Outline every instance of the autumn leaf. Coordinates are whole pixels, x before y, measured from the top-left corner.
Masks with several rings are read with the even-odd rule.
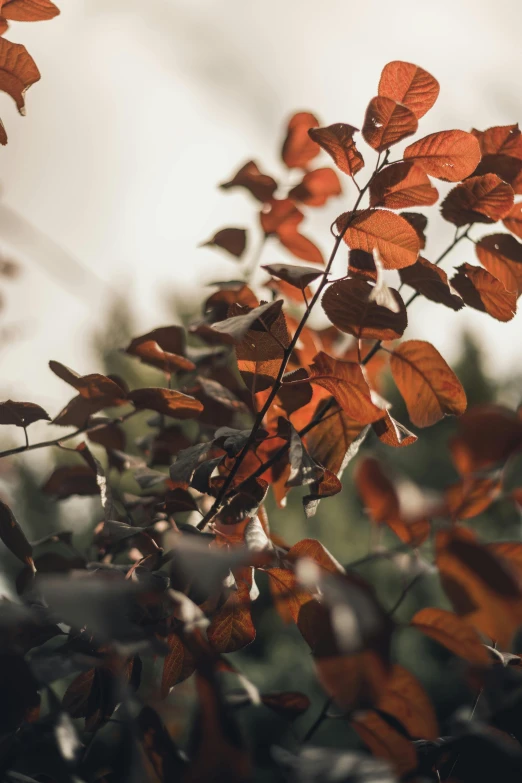
[[[0,425],[13,425],[24,428],[37,421],[44,420],[50,421],[50,418],[46,411],[37,404],[28,402],[17,402],[10,400],[4,402],[0,402]]]
[[[457,182],[471,175],[477,167],[481,157],[479,144],[477,140],[472,134],[459,130],[449,130],[431,134],[406,147],[404,154],[404,160],[412,160],[424,169],[427,174],[445,181]]]
[[[374,756],[387,760],[400,777],[414,771],[417,766],[417,756],[414,745],[404,735],[394,728],[376,712],[370,711],[355,715],[350,724]]]
[[[269,581],[269,585],[275,607],[284,622],[288,623],[292,622],[297,623],[301,607],[313,599],[311,593],[300,585],[295,576],[294,572],[283,568],[271,568],[266,571]]]
[[[522,160],[522,135],[517,124],[505,126],[495,126],[490,128],[485,131],[471,130],[472,134],[478,139],[482,155],[492,155],[501,154]]]
[[[416,118],[420,119],[434,104],[437,99],[440,89],[438,81],[426,71],[418,66],[402,61],[392,61],[385,66],[381,75],[378,91],[379,95],[392,99],[406,106],[412,111]]]
[[[493,223],[507,216],[513,206],[514,198],[513,189],[495,174],[486,174],[482,176],[471,177],[451,190],[442,203],[441,208],[443,218],[459,227],[477,222],[482,223]]]
[[[475,245],[477,257],[486,270],[501,282],[507,291],[516,291],[518,296],[522,291],[522,246],[512,235],[501,233],[484,236]]]
[[[426,242],[426,237],[425,233],[429,219],[423,214],[415,212],[409,212],[405,211],[400,213],[400,216],[410,224],[417,234],[419,241],[421,250],[425,248]]]
[[[321,206],[325,204],[329,198],[339,196],[342,191],[338,176],[331,168],[321,168],[306,173],[301,182],[290,190],[288,194],[289,198],[299,201],[308,206]]]
[[[236,345],[236,356],[238,363],[238,368],[245,384],[252,392],[258,392],[271,388],[279,372],[285,349],[290,344],[290,338],[285,317],[281,308],[282,300],[276,300],[274,304],[278,305],[278,309],[273,309],[273,313],[278,313],[275,319],[270,325],[269,330],[247,330]]]
[[[362,130],[363,137],[368,144],[379,153],[385,150],[406,137],[416,132],[418,124],[415,114],[408,108],[387,97],[375,97],[370,102],[367,109]]]
[[[256,635],[250,612],[250,605],[249,586],[244,582],[238,582],[237,589],[232,591],[223,605],[213,616],[207,631],[207,636],[210,643],[215,650],[220,653],[229,653],[238,651],[254,641]]]
[[[60,11],[50,0],[4,0],[1,9],[2,16],[10,20],[28,22],[49,20],[59,15]]]
[[[500,462],[504,462],[513,454],[517,453],[522,447],[522,420],[513,411],[498,405],[483,405],[473,407],[458,420],[456,434],[450,443],[450,449],[453,460],[460,474],[466,474],[484,470]]]
[[[448,414],[461,415],[466,409],[466,396],[463,388],[458,379],[434,346],[424,341],[412,340],[403,343],[393,350],[390,360],[390,366],[393,377],[406,404],[412,423],[419,427],[431,426]]]
[[[197,400],[190,396],[174,390],[152,387],[154,388],[142,388],[131,391],[128,396],[129,400],[133,403],[136,408],[153,410],[161,414],[181,419],[194,418],[203,410],[203,405]]]
[[[283,280],[292,286],[302,291],[306,289],[309,284],[323,274],[321,270],[317,270],[317,268],[286,264],[268,264],[261,267],[273,276]]]
[[[409,267],[399,270],[399,275],[402,283],[408,285],[418,293],[424,296],[429,300],[440,303],[456,311],[460,310],[464,305],[462,298],[451,289],[446,272],[436,265],[419,256],[417,262]]]
[[[363,424],[370,423],[379,419],[384,415],[384,411],[379,408],[372,402],[370,390],[359,365],[353,362],[346,362],[332,358],[323,352],[319,352],[310,367],[310,381],[323,387],[335,398],[339,405],[349,417]]]
[[[350,125],[342,123],[338,123],[326,127],[309,129],[309,134],[312,139],[330,155],[339,169],[350,176],[354,176],[364,165],[363,157],[356,147],[353,136],[357,129]]]
[[[233,310],[238,314],[234,314],[225,319],[211,325],[210,330],[220,335],[224,342],[232,344],[241,342],[244,338],[248,331],[257,325],[258,330],[263,331],[269,331],[271,325],[278,316],[281,311],[283,303],[281,299],[274,302],[265,303],[252,309],[243,308],[236,306]]]
[[[399,338],[403,334],[408,322],[406,309],[399,293],[393,289],[389,289],[397,308],[397,313],[371,300],[371,296],[375,289],[369,282],[357,278],[338,281],[329,286],[323,296],[321,303],[327,316],[337,328],[354,336],[359,339],[372,339],[391,340]]]
[[[195,669],[195,662],[193,657],[189,650],[183,643],[179,635],[175,633],[170,633],[166,640],[169,650],[164,660],[161,687],[161,694],[163,698],[167,696],[171,688],[191,675]]]
[[[202,245],[203,247],[210,246],[220,247],[237,258],[241,258],[246,248],[246,239],[247,233],[245,229],[237,228],[226,228],[219,231],[209,240]]]
[[[341,565],[322,544],[321,542],[315,539],[303,539],[291,547],[289,551],[285,554],[285,559],[293,563],[302,558],[306,558],[312,560],[318,565],[326,571],[333,574],[346,572]]]
[[[463,658],[473,665],[482,666],[488,666],[490,662],[489,656],[477,632],[457,615],[445,610],[433,607],[420,610],[411,620],[411,625],[449,650],[455,655]]]
[[[417,436],[396,420],[387,411],[385,417],[372,424],[372,429],[382,443],[395,448],[405,447],[413,444],[418,440]]]
[[[33,554],[32,547],[22,530],[14,514],[7,504],[0,500],[0,538],[6,547],[23,563],[34,567],[32,556]]]
[[[156,367],[168,373],[179,371],[189,372],[196,369],[195,364],[185,356],[186,347],[184,330],[176,325],[169,327],[160,327],[131,340],[125,351],[129,355],[137,357],[145,364]]]
[[[341,410],[332,415],[323,418],[306,436],[306,442],[309,452],[313,459],[335,474],[340,476],[348,463],[357,452],[360,444],[360,438],[365,426],[347,416],[345,412]]]
[[[297,258],[312,263],[324,265],[324,258],[319,248],[308,238],[292,228],[291,226],[283,226],[277,233],[278,238],[282,245],[293,255]]]
[[[308,112],[298,112],[291,117],[288,124],[286,137],[283,143],[282,152],[282,159],[288,168],[306,168],[310,162],[319,154],[320,149],[317,143],[309,136],[308,131],[312,128],[319,126],[319,122],[315,116]]]
[[[269,202],[272,198],[274,193],[277,188],[277,182],[271,177],[262,173],[254,161],[249,161],[242,167],[239,170],[230,181],[221,184],[219,188],[226,190],[237,187],[242,187],[246,189],[259,201],[263,203]]]
[[[522,194],[522,160],[504,155],[500,154],[498,155],[484,155],[477,167],[474,173],[476,176],[491,175],[496,175],[506,183],[510,185],[515,194]]]
[[[411,265],[416,261],[419,253],[420,243],[416,232],[405,219],[391,212],[384,210],[363,210],[353,213],[346,213],[340,216],[336,221],[338,232],[344,232],[343,239],[350,248],[363,250],[370,253],[377,249],[385,269],[397,269]]]
[[[503,223],[505,227],[519,238],[522,239],[522,202],[516,202],[513,206],[509,213],[503,219]]]
[[[400,162],[385,167],[370,181],[370,207],[385,207],[391,209],[402,209],[414,206],[430,206],[438,200],[438,192],[432,185],[425,171],[413,162]]]
[[[501,282],[486,270],[466,263],[456,268],[457,273],[450,281],[453,288],[459,293],[466,305],[490,315],[497,320],[507,322],[513,318],[517,309],[517,290],[508,291]]]
[[[438,737],[438,724],[434,709],[428,696],[421,684],[408,670],[396,663],[392,668],[391,675],[379,700],[377,706],[380,711],[391,715],[399,720],[412,738],[434,739]]]
[[[445,493],[445,499],[449,513],[453,519],[460,520],[472,518],[485,511],[501,493],[501,481],[497,478],[484,478],[466,477],[458,482],[449,486]]]

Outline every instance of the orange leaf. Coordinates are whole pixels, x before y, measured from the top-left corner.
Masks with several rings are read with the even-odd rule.
[[[472,134],[459,130],[449,130],[431,134],[408,146],[404,152],[404,160],[413,160],[425,170],[427,174],[446,181],[457,182],[473,173],[481,158],[479,143]]]
[[[337,475],[343,471],[345,464],[351,458],[350,448],[357,440],[365,426],[349,417],[342,410],[332,415],[328,415],[306,435],[306,445],[311,457],[330,471]]]
[[[282,151],[282,158],[284,163],[290,168],[306,168],[309,162],[319,154],[320,149],[318,144],[309,136],[308,131],[312,128],[318,127],[319,123],[316,117],[312,114],[308,112],[300,112],[293,115],[288,124],[286,137],[283,144]]]
[[[404,218],[412,227],[415,231],[418,237],[420,245],[420,249],[425,249],[426,241],[425,231],[427,226],[428,220],[426,216],[420,213],[412,212],[401,212],[400,216]]]
[[[369,515],[377,523],[385,523],[388,519],[399,517],[399,499],[392,482],[384,472],[381,464],[376,458],[366,457],[358,463],[354,478],[357,490]]]
[[[387,411],[385,417],[372,424],[373,430],[382,443],[395,448],[408,446],[413,444],[419,439],[411,432],[399,422],[394,419]]]
[[[242,340],[236,346],[236,355],[238,363],[238,368],[247,387],[252,391],[258,392],[271,388],[278,374],[284,355],[284,348],[289,345],[290,339],[284,314],[280,311],[268,331],[250,329],[243,336]]]
[[[270,590],[277,610],[284,622],[288,623],[292,622],[297,623],[302,606],[313,600],[311,593],[303,588],[298,582],[293,572],[282,568],[271,568],[266,570],[269,581]]]
[[[185,646],[177,634],[173,633],[167,637],[167,642],[169,650],[164,660],[161,687],[161,694],[163,698],[167,696],[170,690],[173,686],[186,679],[195,671],[195,662],[193,656]]]
[[[391,715],[399,721],[413,738],[434,739],[438,738],[438,724],[434,709],[428,696],[419,681],[405,668],[397,664],[392,667],[391,676],[388,680],[377,705],[378,709]]]
[[[426,608],[419,611],[411,620],[411,625],[449,650],[454,654],[465,659],[471,664],[481,666],[488,666],[490,662],[489,655],[476,631],[459,617],[451,612],[437,608]]]
[[[370,649],[351,655],[338,655],[318,656],[315,660],[318,678],[322,686],[335,703],[347,711],[351,711],[355,708],[368,706],[376,703],[388,677],[388,670],[376,652]]]
[[[325,570],[331,573],[344,573],[344,569],[338,562],[318,540],[312,539],[303,539],[291,547],[289,551],[285,554],[285,559],[294,562],[301,558],[307,558],[312,560]]]
[[[504,322],[511,320],[515,315],[517,307],[517,291],[507,291],[503,284],[485,269],[465,263],[456,268],[457,273],[451,280],[451,284],[461,296],[465,304],[479,311],[487,313],[497,320]]]
[[[330,197],[334,197],[340,195],[342,191],[338,176],[331,168],[321,168],[306,173],[300,183],[290,190],[288,196],[309,206],[321,206],[325,204]]]
[[[459,227],[477,222],[484,223],[490,223],[495,222],[504,217],[509,213],[513,205],[514,199],[513,189],[495,174],[486,174],[482,176],[476,176],[468,179],[451,190],[442,203],[441,212],[443,218]]]
[[[502,221],[505,227],[522,240],[522,202],[516,202],[513,206],[509,213]]]
[[[14,21],[22,21],[27,22],[48,20],[57,16],[60,12],[56,5],[48,0],[5,0],[2,6],[2,15],[7,19]]]
[[[336,220],[338,231],[342,232],[348,223],[343,239],[351,249],[360,249],[370,253],[376,248],[379,252],[384,269],[397,269],[411,265],[416,261],[419,253],[420,243],[417,233],[405,219],[391,212],[384,210],[364,210],[353,213],[345,213]]]
[[[327,127],[310,129],[309,132],[310,137],[324,149],[332,158],[340,170],[351,176],[355,175],[364,165],[363,157],[356,147],[353,136],[357,129],[350,125],[342,123],[337,123]]]
[[[360,366],[353,362],[346,362],[332,358],[323,352],[319,352],[310,366],[310,381],[323,387],[335,398],[339,405],[349,417],[363,424],[375,421],[383,417],[384,411],[377,407],[372,401],[369,387]]]
[[[399,271],[401,282],[408,285],[431,301],[441,303],[456,311],[460,310],[464,305],[460,296],[452,292],[448,280],[446,272],[434,264],[419,256],[417,262],[413,265]]]
[[[432,107],[437,99],[440,89],[438,81],[425,70],[413,64],[402,61],[392,61],[385,66],[382,72],[379,84],[378,95],[390,98],[408,107],[419,120]]]
[[[445,498],[448,509],[453,519],[468,519],[478,515],[488,508],[501,492],[501,483],[499,479],[469,477],[447,488]]]
[[[337,328],[358,338],[389,340],[396,339],[402,335],[407,326],[407,315],[405,306],[399,293],[393,289],[389,289],[397,305],[398,313],[393,311],[372,301],[370,297],[375,288],[365,280],[357,278],[339,280],[329,286],[323,296],[321,304],[327,316]]]
[[[459,472],[465,474],[484,470],[506,460],[522,448],[522,421],[512,410],[496,405],[476,406],[462,416],[458,422],[457,433],[450,443],[450,448],[453,460]]]
[[[380,206],[392,209],[400,209],[415,206],[428,206],[434,204],[438,199],[438,192],[432,185],[425,171],[413,162],[400,162],[384,167],[370,182],[370,206],[375,207]]]
[[[487,155],[483,156],[474,173],[476,176],[481,175],[492,174],[496,175],[502,180],[511,186],[515,194],[522,194],[522,160],[502,154],[498,155]]]
[[[418,123],[414,113],[408,108],[387,97],[375,97],[370,102],[367,109],[362,130],[362,134],[366,142],[376,151],[381,152],[410,135],[416,132]]]
[[[479,631],[498,643],[501,650],[509,647],[513,636],[522,623],[522,595],[520,582],[510,569],[509,564],[489,549],[476,541],[473,533],[465,528],[453,527],[452,529],[438,532],[436,538],[436,563],[439,569],[442,585],[451,601],[456,612]]]
[[[0,89],[10,95],[15,102],[20,113],[25,115],[25,93],[29,87],[40,79],[40,73],[35,63],[24,46],[10,42],[4,38],[0,38]]]
[[[448,414],[460,415],[465,411],[467,402],[464,390],[457,377],[433,345],[425,341],[413,340],[402,343],[394,350],[390,360],[390,366],[393,377],[406,404],[412,423],[419,427],[431,426]]]
[[[485,268],[489,272],[501,282],[508,291],[516,291],[518,296],[522,291],[522,245],[512,236],[508,234],[499,233],[482,237],[477,243],[475,248],[478,259]]]
[[[318,247],[309,239],[290,227],[283,226],[278,232],[278,237],[282,245],[290,252],[299,259],[313,263],[324,265],[324,259],[322,254]]]
[[[254,161],[249,161],[234,175],[233,179],[220,185],[221,189],[225,190],[236,187],[243,187],[249,191],[256,199],[263,203],[270,202],[277,187],[276,181],[271,177],[262,173]]]
[[[190,396],[177,391],[158,387],[159,388],[142,388],[129,392],[128,398],[134,404],[136,408],[153,410],[161,414],[181,419],[194,418],[203,410],[203,406],[200,401]]]
[[[482,155],[490,155],[501,154],[522,160],[522,135],[517,124],[505,126],[495,126],[490,128],[485,131],[472,130],[473,135],[478,139]]]
[[[401,733],[395,729],[386,721],[375,712],[370,711],[365,713],[357,714],[350,724],[374,756],[385,759],[390,762],[400,777],[414,771],[417,766],[417,755],[414,745]]]
[[[207,630],[207,638],[214,649],[220,653],[230,653],[242,649],[255,640],[256,634],[250,611],[250,603],[249,586],[244,582],[238,582],[237,590],[233,590],[223,605],[212,617],[211,623]]]

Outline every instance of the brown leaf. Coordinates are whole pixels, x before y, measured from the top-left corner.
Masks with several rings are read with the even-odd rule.
[[[389,446],[396,448],[405,447],[413,444],[418,440],[417,436],[411,432],[403,425],[392,417],[387,410],[385,417],[372,424],[373,430],[381,442]]]
[[[508,291],[516,291],[518,296],[522,291],[522,245],[512,236],[508,234],[499,233],[482,237],[475,246],[477,257],[486,270],[499,280]]]
[[[502,221],[505,227],[519,238],[522,239],[522,202],[516,202],[513,206],[509,213]]]
[[[0,403],[0,425],[7,425],[11,424],[20,427],[26,427],[35,422],[41,420],[45,420],[50,421],[50,418],[46,411],[38,405],[30,402],[15,402],[10,400]]]
[[[327,127],[310,129],[309,132],[310,137],[322,147],[332,158],[340,170],[351,176],[355,175],[364,165],[363,157],[356,147],[353,136],[357,129],[350,125],[342,123],[337,123]]]
[[[501,154],[522,160],[522,135],[517,124],[505,126],[495,126],[490,128],[485,131],[472,130],[473,135],[478,139],[482,155],[484,156],[489,155]]]
[[[246,248],[246,243],[247,233],[245,229],[237,228],[226,228],[217,232],[209,241],[205,242],[202,246],[214,246],[219,247],[225,250],[229,253],[237,258],[241,258]]]
[[[98,373],[94,373],[82,376],[59,362],[52,360],[49,363],[50,369],[59,377],[78,391],[82,397],[87,400],[95,402],[100,405],[99,410],[103,407],[110,407],[120,405],[126,403],[126,391],[116,382],[107,376]]]
[[[348,270],[351,276],[357,276],[370,281],[375,282],[377,281],[377,270],[373,254],[365,251],[364,250],[349,250],[349,257]]]
[[[281,308],[282,300],[276,300],[275,305],[279,305],[276,318],[270,326],[270,331],[252,330],[245,332],[242,339],[236,346],[236,355],[238,363],[238,368],[247,387],[252,391],[258,392],[271,388],[279,372],[285,349],[290,344],[290,339],[284,314]]]
[[[510,185],[515,194],[522,194],[522,160],[502,154],[496,155],[484,155],[481,160],[474,173],[476,176],[489,174],[496,175],[506,183]]]
[[[100,491],[96,480],[96,476],[92,469],[86,465],[71,465],[57,467],[43,486],[42,490],[45,494],[54,496],[59,500],[65,499],[75,495],[86,496],[97,495]]]
[[[299,224],[303,221],[304,217],[303,213],[298,209],[293,201],[288,199],[272,199],[263,209],[260,214],[260,220],[261,226],[266,235],[277,233],[283,228],[295,230]]]
[[[377,96],[371,100],[367,109],[362,130],[362,134],[366,142],[374,149],[380,153],[410,135],[416,132],[418,124],[415,114],[405,106],[388,97]]]
[[[361,423],[352,419],[342,410],[327,416],[306,435],[306,442],[308,450],[312,458],[328,470],[337,475],[341,474],[351,457],[350,447],[357,441],[364,427]]]
[[[453,460],[458,470],[462,474],[472,473],[484,470],[506,460],[522,448],[522,420],[512,411],[499,405],[481,405],[473,408],[464,414],[459,420],[457,426],[457,433],[450,443],[450,449]]]
[[[379,408],[372,402],[370,390],[360,367],[357,363],[334,359],[321,351],[315,358],[313,363],[310,367],[310,381],[323,387],[335,398],[339,405],[349,417],[363,424],[367,424],[382,418],[384,411]]]
[[[397,269],[411,265],[417,260],[420,245],[417,233],[405,219],[391,212],[380,210],[364,210],[353,213],[346,213],[340,216],[336,222],[338,231],[342,233],[347,225],[343,238],[350,248],[363,250],[370,253],[377,249],[385,269]]]
[[[238,582],[236,590],[232,591],[223,605],[213,616],[207,631],[207,636],[210,643],[215,650],[220,653],[229,653],[238,651],[254,641],[256,634],[251,615],[250,606],[249,586],[244,582]]]
[[[166,697],[172,687],[186,679],[195,671],[195,661],[193,656],[176,633],[170,633],[166,640],[169,650],[164,660],[161,687],[161,692],[162,698]]]
[[[312,263],[324,265],[324,259],[320,250],[311,240],[290,227],[282,227],[278,232],[278,236],[279,240],[284,247],[297,258]]]
[[[439,569],[442,585],[456,612],[479,631],[498,643],[501,649],[509,648],[513,636],[522,623],[522,595],[520,582],[511,571],[507,562],[497,556],[491,550],[477,542],[473,533],[465,528],[455,527],[449,530],[439,531],[436,537],[437,552],[436,563]]]
[[[446,489],[445,498],[448,510],[454,520],[460,520],[472,518],[485,511],[499,495],[501,491],[501,483],[500,479],[466,477]]]
[[[33,59],[22,45],[13,43],[4,38],[0,38],[0,89],[10,95],[15,102],[21,115],[25,114],[25,93],[29,87],[40,79],[40,73]],[[7,144],[7,137],[2,125],[0,137],[0,144]]]
[[[203,409],[203,405],[199,401],[192,397],[177,391],[164,388],[154,387],[149,388],[142,388],[131,391],[128,396],[129,400],[133,403],[136,408],[153,410],[161,414],[181,419],[192,418],[196,417]]]
[[[517,307],[517,291],[506,291],[503,284],[485,269],[465,263],[456,268],[457,274],[450,280],[451,284],[461,296],[466,305],[490,315],[497,320],[504,322],[511,320],[515,315]]]
[[[244,187],[259,201],[263,203],[270,201],[277,187],[277,182],[271,177],[262,173],[254,161],[249,161],[234,175],[233,179],[220,185],[221,189],[226,190],[236,187]]]
[[[513,206],[514,198],[513,189],[495,174],[486,174],[482,176],[471,177],[451,190],[442,203],[441,210],[442,217],[458,227],[477,222],[482,223],[491,223],[496,222],[507,215]]]
[[[285,559],[295,563],[298,559],[306,558],[311,560],[318,564],[321,568],[330,573],[336,574],[345,572],[344,568],[338,562],[322,544],[322,543],[315,539],[303,539],[292,546],[285,555]]]
[[[459,130],[448,130],[431,134],[408,146],[404,152],[404,160],[413,160],[426,171],[426,173],[444,181],[457,182],[472,174],[478,165],[481,155],[478,141],[472,134]]]
[[[394,349],[390,361],[390,366],[393,377],[406,404],[412,423],[419,427],[431,426],[448,414],[461,415],[465,411],[467,402],[464,390],[458,379],[434,346],[424,341],[412,340],[403,343]]]
[[[370,298],[375,289],[368,281],[357,278],[339,280],[329,286],[323,296],[321,303],[326,314],[335,326],[342,331],[353,335],[358,339],[372,339],[391,340],[399,338],[407,327],[407,312],[401,297],[399,293],[393,289],[389,289],[397,306],[398,312],[394,312],[386,307],[379,305]]]
[[[411,625],[449,650],[455,655],[463,658],[473,665],[480,666],[488,666],[490,662],[489,656],[477,632],[457,615],[445,610],[437,608],[425,608],[416,613],[411,621]]]
[[[417,754],[414,746],[403,734],[391,727],[389,723],[373,711],[357,714],[350,724],[374,756],[387,760],[394,768],[399,777],[413,772],[417,766]]]
[[[125,451],[126,441],[126,436],[124,430],[116,423],[112,423],[106,424],[99,424],[88,430],[87,435],[90,441],[98,444],[109,450]]]
[[[338,176],[331,168],[321,168],[306,173],[301,183],[292,188],[288,194],[289,198],[297,200],[308,206],[321,206],[325,204],[329,198],[339,196],[342,191]]]
[[[255,329],[259,331],[266,331],[276,319],[282,310],[283,300],[276,300],[276,301],[263,304],[253,309],[249,309],[239,306],[234,306],[232,310],[233,314],[227,318],[211,325],[208,329],[220,335],[223,341],[230,344],[241,342],[249,330]]]
[[[408,285],[420,294],[432,301],[440,303],[445,305],[456,311],[460,310],[465,305],[460,296],[452,292],[446,272],[436,265],[419,256],[417,262],[409,267],[399,270],[399,275],[402,283]]]
[[[271,568],[266,571],[269,581],[269,585],[275,607],[284,622],[288,623],[292,622],[297,623],[302,606],[313,600],[310,592],[302,587],[298,582],[293,571],[282,568]]]
[[[394,209],[400,209],[415,206],[430,206],[438,200],[438,192],[432,185],[425,171],[413,162],[399,162],[383,168],[370,182],[370,206],[375,207],[379,206]]]
[[[440,88],[438,81],[426,71],[418,66],[402,61],[392,61],[385,66],[381,75],[378,91],[379,95],[390,98],[408,107],[419,120],[432,107],[437,99]]]
[[[266,693],[261,696],[262,703],[277,714],[289,720],[295,719],[302,715],[310,706],[310,700],[306,695],[298,692],[276,692],[272,693]]]
[[[302,291],[306,289],[308,285],[323,274],[321,270],[311,267],[277,263],[273,264],[262,265],[263,268],[273,276],[283,280],[292,286]]]
[[[376,523],[386,523],[388,519],[398,518],[400,513],[399,499],[393,483],[385,473],[380,462],[376,458],[366,457],[359,462],[355,474],[355,485],[368,513]]]
[[[292,168],[306,168],[309,162],[315,158],[319,153],[320,149],[318,144],[307,134],[309,130],[318,126],[319,122],[315,116],[308,112],[298,112],[291,117],[288,124],[286,137],[283,143],[282,152],[282,158],[287,167]]]
[[[165,350],[157,341],[153,339],[151,333],[141,337],[133,339],[129,345],[125,350],[125,352],[140,359],[142,363],[162,370],[167,373],[178,371],[190,372],[196,369],[195,364],[185,357]]]
[[[33,565],[32,552],[32,547],[27,539],[9,506],[0,500],[0,538],[6,547],[23,563],[31,566]]]
[[[415,231],[419,240],[421,250],[425,248],[426,242],[425,230],[427,226],[428,220],[426,216],[420,213],[412,212],[401,212],[400,216],[404,218],[412,227]]]
[[[27,22],[48,20],[60,14],[60,10],[49,0],[4,0],[1,12],[4,18],[14,21],[22,21]]]
[[[397,664],[392,667],[391,677],[387,680],[386,685],[377,705],[378,709],[391,715],[400,721],[411,737],[434,740],[438,737],[438,724],[434,709],[428,696],[419,681],[405,668]]]

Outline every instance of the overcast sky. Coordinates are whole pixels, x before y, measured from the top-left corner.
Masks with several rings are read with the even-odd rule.
[[[146,0],[57,0],[63,14],[52,22],[12,26],[8,38],[25,44],[41,70],[43,80],[27,92],[27,117],[20,118],[8,96],[0,96],[0,112],[11,141],[0,153],[0,246],[22,261],[23,277],[3,287],[7,304],[2,321],[20,329],[19,339],[2,347],[2,394],[42,403],[54,415],[69,394],[46,367],[52,357],[83,373],[98,370],[87,346],[94,326],[99,325],[114,290],[130,296],[143,330],[166,323],[167,294],[174,293],[184,307],[202,283],[237,274],[236,266],[218,253],[196,246],[223,225],[247,226],[254,222],[255,206],[246,196],[220,193],[215,186],[251,156],[270,173],[280,174],[279,153],[283,121],[296,109],[312,109],[325,124],[344,121],[360,127],[367,102],[375,93],[383,64],[397,58],[421,64],[439,79],[442,91],[435,107],[420,123],[420,136],[440,129],[482,127],[522,120],[520,23],[522,6],[517,0],[395,0],[322,0]],[[485,347],[491,371],[506,372],[522,358],[521,316],[505,325],[473,311],[455,314],[439,306],[430,307],[417,300],[411,309],[408,337],[429,337],[450,360],[454,357],[461,327],[476,329]],[[323,218],[310,220],[308,231],[327,252],[330,220],[349,206],[354,193],[349,189]],[[434,259],[453,232],[436,217],[432,220],[439,228],[426,256]],[[475,260],[471,243],[453,255],[445,267]],[[277,251],[266,251],[265,262],[284,257]]]

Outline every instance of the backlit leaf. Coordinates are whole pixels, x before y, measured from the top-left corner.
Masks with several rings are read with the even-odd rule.
[[[508,291],[516,290],[518,296],[522,291],[522,246],[512,235],[501,233],[481,237],[475,247],[477,257],[486,270],[499,280]]]
[[[396,718],[404,727],[413,738],[434,739],[438,738],[438,724],[434,709],[428,696],[421,684],[409,671],[397,664],[392,667],[391,677],[387,680],[386,685],[377,705],[378,709]]]
[[[404,152],[404,160],[413,160],[426,171],[426,173],[444,181],[457,182],[472,174],[480,161],[481,155],[478,141],[472,134],[459,130],[449,130],[431,134],[408,146]]]
[[[309,129],[309,136],[322,147],[332,158],[340,170],[352,177],[364,166],[364,161],[361,154],[357,149],[352,135],[358,130],[352,126],[342,123],[338,123],[326,127]]]
[[[448,510],[453,519],[460,520],[472,518],[486,510],[501,492],[501,483],[499,479],[466,477],[455,484],[450,485],[445,491],[445,499]]]
[[[412,423],[419,427],[431,426],[448,414],[461,415],[465,411],[467,402],[464,390],[457,377],[433,345],[424,341],[412,340],[403,343],[395,348],[390,359],[390,366],[393,377],[406,404]]]
[[[354,214],[346,213],[340,216],[336,222],[338,231],[343,232],[346,226],[343,238],[350,248],[363,250],[372,253],[374,249],[378,250],[382,262],[385,269],[397,269],[411,265],[416,261],[419,253],[420,243],[416,232],[405,219],[391,212],[384,210],[362,210]]]
[[[303,290],[314,280],[323,274],[321,271],[315,268],[288,264],[268,264],[261,267],[265,269],[273,276],[281,279],[298,289]]]
[[[306,168],[311,160],[313,160],[319,153],[320,149],[318,145],[308,134],[309,130],[318,126],[319,122],[315,116],[308,112],[298,112],[291,117],[288,124],[286,137],[283,143],[282,152],[282,158],[284,163],[290,168]]]
[[[386,721],[375,712],[369,711],[356,715],[350,724],[374,756],[387,760],[393,767],[398,775],[402,776],[413,772],[417,766],[417,755],[413,744],[401,733],[395,729]]]
[[[2,37],[0,41],[0,90],[10,95],[15,102],[21,115],[25,114],[25,93],[29,87],[40,79],[40,73],[34,61],[23,45],[13,43]],[[0,144],[6,144],[8,139],[3,126],[0,123]]]
[[[56,5],[49,0],[4,0],[1,11],[3,17],[13,21],[22,21],[26,22],[33,21],[41,21],[48,20],[57,16],[60,12]]]
[[[485,131],[472,130],[473,135],[478,139],[482,155],[487,155],[502,154],[522,160],[522,135],[517,124],[505,126],[495,126],[490,128]]]
[[[482,176],[471,177],[451,190],[442,203],[441,208],[441,215],[448,221],[457,226],[462,226],[476,222],[485,223],[493,223],[506,216],[510,211],[513,205],[514,197],[513,189],[495,174],[486,174]]]
[[[460,310],[464,305],[462,298],[451,290],[446,272],[436,265],[431,263],[420,255],[417,262],[409,267],[399,270],[401,282],[411,287],[417,292],[432,301],[440,303],[445,305],[456,311]]]
[[[414,206],[430,206],[438,200],[438,192],[432,185],[427,175],[423,169],[412,162],[400,162],[385,167],[371,180],[370,189],[370,206],[375,207],[379,206],[394,209],[402,209]]]
[[[243,187],[249,191],[257,200],[263,203],[270,201],[277,187],[276,181],[271,177],[262,173],[254,161],[249,161],[234,175],[233,179],[220,185],[220,188],[226,190],[236,187]]]
[[[382,443],[395,448],[410,446],[418,440],[417,436],[411,432],[403,425],[392,417],[387,410],[385,417],[372,424],[372,429]]]
[[[255,326],[261,331],[268,331],[270,325],[277,317],[281,311],[283,303],[281,299],[276,301],[263,304],[258,307],[246,311],[229,317],[211,325],[211,330],[222,336],[227,343],[239,343],[245,337],[246,333]]]
[[[408,108],[387,97],[378,96],[371,100],[367,109],[362,130],[362,134],[366,142],[378,152],[382,152],[399,141],[416,132],[418,124],[415,114]]]
[[[307,434],[306,441],[309,452],[314,459],[336,475],[340,475],[352,457],[351,448],[354,444],[358,444],[359,437],[364,429],[364,425],[348,416],[345,412],[341,410],[332,415],[327,416]]]
[[[164,388],[142,388],[131,391],[128,396],[130,400],[136,408],[153,410],[161,414],[181,419],[194,418],[203,410],[203,406],[200,401],[190,396],[177,391]]]
[[[408,107],[417,118],[421,118],[434,104],[437,99],[440,88],[438,81],[425,70],[413,64],[402,61],[392,61],[385,66],[382,72],[378,90],[379,95],[390,98]]]
[[[481,641],[477,632],[457,615],[445,610],[433,607],[420,610],[411,620],[411,625],[449,650],[454,654],[465,659],[470,663],[480,666],[488,666],[490,662],[488,653]]]
[[[407,312],[401,297],[397,291],[389,289],[399,311],[395,312],[372,301],[371,296],[375,289],[369,282],[358,278],[340,280],[328,287],[321,301],[322,306],[327,316],[338,329],[353,335],[357,338],[392,340],[402,336],[407,326]]]
[[[522,421],[513,411],[498,405],[482,405],[473,407],[458,420],[457,427],[457,432],[450,444],[450,448],[454,463],[461,474],[471,473],[483,470],[505,461],[513,454],[518,452],[522,447]]]
[[[516,202],[513,206],[509,213],[502,221],[505,227],[519,238],[522,239],[522,202]]]
[[[297,200],[308,206],[321,206],[325,204],[329,198],[339,196],[342,191],[338,176],[331,168],[321,168],[306,173],[301,182],[290,190],[288,194],[289,198]]]
[[[465,304],[479,311],[487,313],[497,320],[504,322],[511,320],[515,315],[517,307],[517,291],[507,291],[502,283],[486,270],[466,263],[456,268],[457,274],[450,280],[451,284],[461,296]]]
[[[231,592],[224,604],[213,616],[210,624],[207,629],[207,636],[210,643],[215,650],[220,653],[236,652],[251,643],[255,638],[255,630],[251,616],[250,607],[249,586],[244,582],[238,582],[238,589]]]
[[[310,367],[310,381],[323,387],[335,398],[339,405],[349,417],[363,424],[370,423],[379,419],[384,415],[384,411],[379,408],[372,402],[370,390],[360,367],[356,362],[345,362],[333,358],[321,351],[315,358],[313,363]]]

